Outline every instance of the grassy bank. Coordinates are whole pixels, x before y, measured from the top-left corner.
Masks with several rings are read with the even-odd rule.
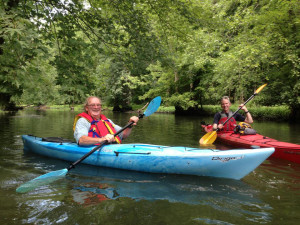
[[[258,106],[250,105],[252,106],[247,106],[248,109],[255,120],[269,120],[284,121],[288,121],[291,113],[290,109],[286,106]],[[218,105],[204,105],[203,108],[202,115],[211,116],[213,117],[215,113],[221,111],[221,107]],[[175,107],[173,106],[166,107],[164,106],[160,106],[158,110],[158,112],[165,113],[175,113]],[[232,105],[231,109],[234,111],[238,109],[239,105]],[[238,112],[242,114],[244,114],[242,110]]]
[[[256,120],[269,120],[284,121],[288,121],[291,113],[290,109],[286,106],[247,106],[247,108],[251,113],[252,117]],[[207,115],[213,116],[216,112],[221,111],[221,107],[220,106],[212,105],[204,105],[203,108],[204,114]],[[234,111],[238,109],[239,105],[232,105],[231,109]],[[241,109],[240,113],[243,114],[243,112]]]
[[[269,120],[284,121],[288,121],[291,111],[287,106],[271,106],[273,107],[265,106],[257,106],[252,105],[246,106],[255,120]],[[209,116],[213,116],[216,112],[221,111],[221,107],[218,105],[204,105],[202,110],[201,115]],[[37,107],[35,106],[27,106],[23,108],[33,108],[43,110],[64,110],[62,111],[71,110],[71,108],[69,105],[52,105],[50,106]],[[175,106],[160,106],[157,112],[164,113],[175,113]],[[83,105],[75,105],[73,110],[80,111],[83,109]],[[133,111],[136,111],[144,106],[143,105],[132,105]],[[104,110],[111,110],[114,108],[104,104],[103,107]],[[232,105],[231,109],[234,111],[240,106],[238,105]],[[239,112],[243,115],[243,110]]]

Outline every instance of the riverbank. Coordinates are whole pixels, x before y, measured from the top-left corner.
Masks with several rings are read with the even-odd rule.
[[[249,112],[250,110],[252,117],[253,115],[254,120],[267,120],[286,121],[290,121],[291,110],[286,106],[248,106]],[[38,110],[72,110],[79,111],[83,109],[83,105],[76,105],[72,106],[66,105],[51,105],[47,106],[39,106],[41,107],[33,106],[24,106],[21,108],[25,109],[32,108]],[[194,112],[194,116],[200,115],[203,116],[209,116],[213,117],[216,112],[221,111],[220,105],[205,105],[195,113]],[[157,112],[160,113],[164,113],[177,114],[176,110],[174,106],[160,106]],[[143,107],[143,105],[132,105],[132,111],[137,111]],[[106,105],[103,105],[103,111],[108,110],[112,111],[114,108]],[[232,105],[232,110],[235,111],[240,105]],[[185,114],[184,110],[181,114]],[[243,113],[241,110],[240,112],[242,115]]]
[[[288,106],[247,106],[248,110],[252,113],[251,114],[255,121],[256,120],[268,120],[285,121],[289,121],[290,119],[291,111]],[[212,105],[205,105],[202,110],[204,115],[209,116],[213,116],[216,112],[221,111],[221,110],[220,106]],[[234,111],[240,106],[238,105],[232,105],[231,109]],[[243,111],[240,111],[241,114],[243,114]]]
[[[251,114],[255,121],[256,120],[264,120],[289,121],[290,119],[291,111],[288,106],[249,106],[247,107]],[[216,112],[218,112],[222,110],[220,106],[218,105],[204,105],[202,108],[197,111],[198,112],[193,115],[209,116],[213,117],[214,116]],[[158,112],[165,113],[176,113],[175,107],[171,106],[172,107],[167,107],[161,106],[158,110]],[[238,109],[239,105],[232,105],[231,109],[234,111]],[[243,114],[245,112],[241,111],[239,113]],[[184,111],[183,113],[181,112],[184,116]]]

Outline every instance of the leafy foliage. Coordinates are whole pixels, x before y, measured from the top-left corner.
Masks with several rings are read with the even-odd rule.
[[[0,9],[1,19],[1,37],[3,41],[1,46],[0,63],[0,78],[1,96],[12,96],[7,100],[14,102],[29,102],[32,104],[42,104],[54,100],[56,86],[53,79],[56,75],[55,68],[50,65],[49,62],[50,55],[46,46],[35,31],[35,26],[27,19],[21,17],[21,12],[17,10],[11,10],[8,12],[2,8]],[[49,92],[50,89],[50,96],[48,96]]]
[[[232,0],[228,1],[211,0],[195,1],[174,0],[158,1],[139,0],[135,1],[119,0],[29,1],[6,0],[1,2],[0,39],[0,85],[1,89],[0,96],[6,103],[43,104],[51,103],[62,104],[79,104],[89,95],[98,95],[115,107],[124,108],[133,103],[137,104],[161,94],[165,105],[180,107],[184,109],[200,109],[205,104],[217,104],[222,95],[229,95],[235,103],[242,102],[250,96],[257,87],[267,82],[268,86],[256,99],[256,103],[268,106],[275,105],[288,105],[292,113],[296,113],[300,108],[299,49],[299,18],[300,7],[297,0],[249,1]]]

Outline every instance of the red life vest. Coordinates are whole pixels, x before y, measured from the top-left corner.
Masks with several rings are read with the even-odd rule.
[[[105,116],[101,114],[100,116],[100,120],[97,120],[93,118],[88,114],[84,112],[79,114],[75,117],[73,128],[74,131],[75,129],[75,127],[78,120],[81,117],[85,118],[87,121],[91,123],[91,126],[89,131],[88,134],[89,137],[99,137],[99,138],[103,137],[108,134],[115,134],[116,132],[113,125],[112,124]],[[121,140],[119,136],[115,136],[115,139],[117,143],[121,144],[122,141]]]
[[[221,132],[234,131],[234,129],[236,126],[236,121],[234,117],[231,117],[227,123],[226,123],[221,131]],[[223,124],[228,118],[229,117],[233,114],[232,111],[229,111],[228,116],[223,112],[219,112],[221,116],[221,119],[219,120],[219,124]]]

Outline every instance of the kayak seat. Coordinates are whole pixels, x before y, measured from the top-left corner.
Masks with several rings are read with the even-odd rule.
[[[60,137],[44,137],[43,136],[42,141],[49,142],[61,143],[65,142],[70,143],[75,143],[74,141]]]

